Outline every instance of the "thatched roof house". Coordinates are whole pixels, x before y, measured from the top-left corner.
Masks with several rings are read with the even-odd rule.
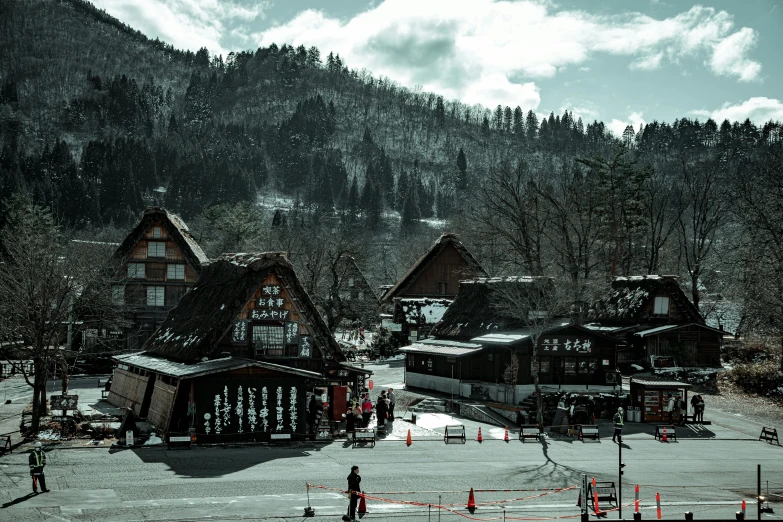
[[[381,299],[381,303],[391,303],[394,298],[405,297],[452,297],[456,295],[460,280],[488,275],[478,262],[455,234],[446,233],[442,235],[410,268],[401,279],[384,294]]]

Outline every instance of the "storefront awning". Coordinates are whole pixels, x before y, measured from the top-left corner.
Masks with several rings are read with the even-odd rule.
[[[640,379],[636,378],[631,378],[630,383],[652,388],[689,388],[693,385],[687,383],[671,380]]]
[[[400,351],[406,353],[416,353],[438,355],[442,355],[454,357],[459,357],[468,355],[479,352],[483,349],[482,345],[474,343],[432,339],[434,340],[427,340],[412,344],[412,345],[400,348]]]

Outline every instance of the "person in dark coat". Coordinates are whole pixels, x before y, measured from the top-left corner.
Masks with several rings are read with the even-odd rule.
[[[361,479],[358,466],[355,465],[351,467],[351,472],[347,478],[348,484],[348,491],[350,495],[349,520],[356,520],[355,516],[356,514],[356,508],[360,497],[357,493],[361,493],[361,486],[360,488]]]
[[[346,414],[346,433],[350,433],[354,432],[356,428],[355,417],[353,410],[349,409]]]
[[[315,394],[312,394],[308,407],[308,423],[310,426],[310,431],[315,432],[317,427],[315,425],[316,413],[319,407]]]
[[[389,400],[389,420],[394,422],[394,414],[396,403],[396,395],[393,389],[389,388],[387,396]]]
[[[372,413],[372,403],[369,397],[369,394],[365,394],[362,404],[362,409],[363,425],[368,428]]]
[[[42,446],[40,442],[36,442],[33,450],[30,454],[28,459],[30,470],[30,474],[32,478],[32,486],[34,495],[38,493],[37,487],[37,483],[40,483],[41,488],[41,492],[45,493],[49,491],[46,486],[44,471],[44,468],[46,464],[46,456],[42,449]]]
[[[383,428],[385,425],[386,418],[388,411],[388,401],[386,397],[385,392],[382,392],[379,398],[376,403],[376,408],[377,424],[378,428]]]

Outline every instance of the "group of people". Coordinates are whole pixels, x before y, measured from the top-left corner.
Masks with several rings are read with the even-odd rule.
[[[668,422],[673,424],[675,416],[679,416],[678,419],[680,425],[684,425],[687,417],[687,403],[679,397],[674,397],[670,392],[667,396],[668,402],[664,408],[664,412],[668,413]],[[701,395],[697,394],[691,398],[691,406],[693,413],[694,422],[703,422],[703,416],[705,404]]]
[[[396,395],[393,389],[389,387],[388,392],[384,390],[379,397],[374,406],[369,396],[369,393],[365,393],[361,398],[357,398],[352,401],[351,408],[346,417],[346,432],[352,432],[359,428],[366,428],[370,426],[373,410],[375,410],[378,428],[384,428],[386,421],[393,421],[396,402]]]
[[[360,327],[356,328],[343,329],[341,339],[350,341],[357,340],[360,344],[364,344],[365,340],[365,331],[364,327]]]

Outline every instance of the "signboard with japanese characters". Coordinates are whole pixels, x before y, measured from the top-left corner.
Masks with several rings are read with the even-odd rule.
[[[250,310],[250,319],[255,320],[276,320],[278,321],[283,320],[283,321],[288,319],[290,314],[290,310],[276,310],[258,309]]]
[[[209,379],[198,383],[196,390],[196,402],[198,425],[198,431],[207,435],[233,435],[243,433],[255,433],[261,435],[283,432],[298,432],[304,428],[303,417],[304,405],[301,398],[305,396],[303,384],[297,381],[274,379],[253,380],[249,379]]]
[[[243,320],[235,322],[232,332],[232,342],[245,342],[247,339],[247,322]]]
[[[593,344],[590,338],[571,336],[547,336],[545,335],[540,338],[539,345],[542,351],[554,355],[572,355],[593,355]]]
[[[299,323],[294,321],[285,323],[285,345],[299,345]]]
[[[266,309],[281,309],[285,307],[286,301],[284,297],[264,296],[263,295],[256,300],[256,304],[257,308]]]
[[[50,409],[55,410],[76,410],[78,405],[78,395],[52,395],[50,398]]]
[[[309,358],[313,356],[313,349],[312,338],[309,336],[299,336],[299,357]]]

